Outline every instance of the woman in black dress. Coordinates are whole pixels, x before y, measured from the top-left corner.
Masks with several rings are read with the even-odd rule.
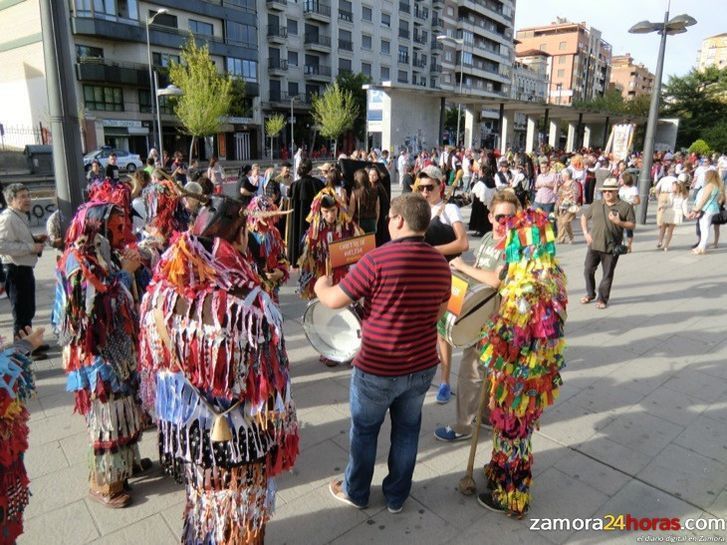
[[[323,181],[311,176],[312,162],[308,159],[303,159],[298,170],[299,178],[291,184],[290,192],[291,206],[293,210],[290,221],[287,254],[292,267],[297,267],[297,263],[302,251],[301,245],[303,237],[307,230],[309,225],[306,219],[311,210],[311,204],[315,197],[324,187]]]
[[[482,164],[480,168],[479,176],[472,190],[472,209],[468,229],[475,232],[477,236],[482,236],[486,233],[492,231],[493,227],[489,219],[489,211],[487,205],[495,191],[496,191],[492,168],[487,164]]]
[[[383,182],[385,176],[388,178],[388,173],[384,175],[377,165],[369,167],[368,173],[370,182],[377,192],[379,204],[379,212],[376,233],[376,246],[378,247],[390,241],[390,236],[388,228],[388,217],[390,206],[390,197],[387,188]]]

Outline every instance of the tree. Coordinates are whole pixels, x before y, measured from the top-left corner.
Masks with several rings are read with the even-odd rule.
[[[265,123],[265,130],[267,134],[270,138],[270,145],[271,159],[273,159],[273,138],[277,137],[282,130],[285,126],[286,122],[285,118],[281,113],[277,113],[267,119]]]
[[[236,77],[232,79],[230,107],[229,115],[233,117],[248,117],[250,113],[246,93],[246,87],[244,79]]]
[[[694,153],[700,156],[705,156],[711,154],[712,151],[709,145],[702,139],[698,139],[692,143],[688,150],[690,153]]]
[[[351,92],[342,89],[336,81],[331,85],[327,86],[322,95],[314,96],[312,103],[312,115],[321,135],[334,141],[333,153],[335,158],[338,139],[346,130],[351,129],[360,111]]]
[[[189,159],[191,164],[194,145],[197,138],[212,135],[218,132],[223,122],[222,117],[227,115],[230,109],[232,81],[230,77],[219,74],[209,54],[208,45],[198,47],[192,35],[182,50],[181,63],[172,63],[169,69],[170,81],[185,93],[178,98],[174,110],[185,129],[192,137],[190,148]]]
[[[602,96],[598,96],[592,99],[586,100],[574,100],[573,107],[608,113],[621,113],[625,112],[627,107],[622,95],[618,89],[609,89]]]
[[[361,73],[355,73],[343,71],[337,76],[336,81],[341,89],[345,91],[350,91],[352,95],[360,113],[366,112],[366,105],[367,95],[362,86],[371,82],[371,78]],[[360,141],[365,141],[366,123],[365,115],[355,117],[353,128],[354,136]]]

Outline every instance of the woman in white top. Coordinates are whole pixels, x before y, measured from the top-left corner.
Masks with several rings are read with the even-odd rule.
[[[683,184],[677,181],[673,185],[673,191],[670,193],[671,197],[671,206],[663,211],[662,216],[662,220],[665,227],[665,236],[663,240],[663,251],[668,251],[675,226],[681,224],[685,217],[689,216],[688,204],[689,190],[687,184]]]
[[[224,179],[224,172],[216,156],[213,156],[210,161],[207,171],[207,177],[213,182],[214,186],[214,191],[217,195],[222,192],[222,187]]]
[[[633,206],[638,206],[641,202],[637,187],[635,185],[634,177],[631,173],[625,172],[622,176],[623,185],[619,189],[619,198]],[[626,233],[628,252],[632,251],[633,238],[634,234],[632,229],[626,229]]]
[[[665,234],[667,230],[667,224],[664,220],[664,212],[672,208],[672,196],[677,179],[674,175],[676,170],[671,168],[666,176],[662,177],[654,187],[654,191],[657,198],[657,213],[656,222],[659,229],[657,248],[661,248],[664,240]]]
[[[431,221],[424,240],[429,243],[450,261],[468,250],[469,246],[465,226],[459,208],[455,205],[444,200],[444,194],[446,187],[443,174],[439,168],[431,165],[423,168],[418,174],[414,186],[414,190],[422,194],[431,206]],[[438,344],[440,353],[441,369],[441,382],[437,395],[437,402],[441,404],[447,403],[451,398],[450,375],[452,347],[438,334]]]

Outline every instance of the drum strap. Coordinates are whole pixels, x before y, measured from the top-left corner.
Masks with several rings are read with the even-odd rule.
[[[229,425],[225,416],[233,410],[240,406],[241,402],[237,401],[227,409],[222,412],[218,412],[217,408],[211,405],[200,391],[190,383],[186,376],[182,373],[186,382],[197,394],[200,399],[211,413],[214,415],[214,420],[210,435],[211,441],[216,442],[223,442],[232,440],[232,434]],[[153,311],[153,316],[155,323],[156,329],[162,343],[169,352],[175,367],[181,370],[183,369],[179,362],[176,352],[173,348],[161,309],[157,307]]]

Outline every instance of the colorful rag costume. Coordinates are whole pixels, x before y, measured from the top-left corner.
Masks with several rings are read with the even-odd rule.
[[[329,255],[328,245],[332,242],[364,234],[363,230],[354,222],[345,205],[338,197],[334,190],[330,188],[324,188],[316,196],[312,203],[310,212],[306,220],[310,224],[303,240],[303,251],[298,263],[300,269],[299,286],[298,290],[301,298],[308,300],[315,298],[314,287],[315,283],[318,278],[326,275],[326,266]],[[338,212],[335,224],[331,225],[325,222],[321,210],[321,202],[324,196],[333,197],[336,201]],[[334,284],[338,284],[348,271],[348,267],[339,267],[332,270]]]
[[[146,409],[152,411],[158,424],[161,462],[166,471],[185,483],[187,498],[181,542],[188,545],[247,545],[263,543],[265,525],[274,508],[275,486],[273,476],[292,467],[298,454],[298,427],[291,389],[280,311],[263,287],[245,256],[224,238],[204,238],[186,233],[179,235],[161,259],[142,303],[142,332],[141,336],[142,398]],[[205,223],[204,214],[197,222]]]
[[[564,325],[567,305],[566,278],[555,258],[554,232],[546,214],[540,211],[525,210],[510,220],[506,246],[507,275],[499,288],[502,299],[499,311],[487,326],[487,335],[481,342],[483,364],[486,368],[490,400],[490,421],[494,430],[492,458],[485,470],[493,501],[513,516],[523,517],[529,508],[532,458],[531,436],[544,409],[554,403],[562,380],[559,372],[564,366]]]
[[[28,345],[26,350],[18,350],[13,346],[0,352],[0,545],[13,545],[18,536],[23,533],[23,512],[29,501],[28,479],[22,455],[28,448],[28,440],[29,430],[28,425],[29,413],[24,404],[35,389],[30,359],[22,353],[29,353],[31,348],[26,341],[20,341],[15,345],[20,346]]]
[[[247,207],[248,253],[255,265],[263,287],[273,298],[275,302],[279,302],[278,294],[281,285],[289,279],[289,263],[287,259],[285,244],[276,225],[279,218],[278,209],[269,196],[259,196],[252,199]],[[279,280],[273,281],[268,279],[266,274],[280,269],[283,275]]]
[[[85,416],[90,442],[90,484],[92,492],[111,498],[124,493],[124,481],[132,476],[134,465],[139,463],[138,441],[142,431],[141,410],[135,398],[138,383],[136,341],[138,337],[138,319],[130,290],[132,279],[130,274],[120,269],[116,252],[126,244],[125,236],[130,222],[119,207],[109,203],[89,202],[79,208],[68,231],[66,249],[56,266],[56,297],[52,322],[63,350],[63,364],[67,375],[67,390],[75,394],[75,411]]]

